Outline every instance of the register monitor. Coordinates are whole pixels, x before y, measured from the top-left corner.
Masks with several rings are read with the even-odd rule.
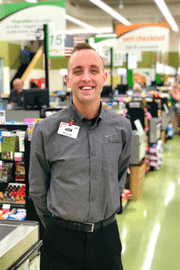
[[[26,110],[40,110],[44,108],[48,108],[49,106],[49,92],[47,88],[43,89],[36,89],[32,88],[32,89],[23,90],[24,100],[24,105],[23,109]]]
[[[111,98],[113,93],[112,86],[110,85],[105,85],[103,88],[101,95],[101,97],[108,97],[106,98],[110,97]]]

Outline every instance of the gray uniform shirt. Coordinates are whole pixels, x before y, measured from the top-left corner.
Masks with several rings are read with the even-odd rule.
[[[35,205],[38,214],[44,225],[46,225],[48,218],[53,214],[64,219],[75,221],[95,223],[108,218],[113,214],[119,211],[120,203],[120,197],[124,188],[129,161],[131,153],[132,135],[131,125],[130,120],[103,108],[102,104],[100,113],[92,127],[91,122],[80,114],[71,103],[69,107],[58,112],[38,122],[35,126],[31,143],[29,181],[30,186],[29,191],[31,197]],[[70,123],[71,119],[75,120],[74,124],[80,127],[78,135],[76,139],[58,134],[59,126],[61,122]]]

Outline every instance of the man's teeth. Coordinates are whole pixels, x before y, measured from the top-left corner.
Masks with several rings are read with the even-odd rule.
[[[82,87],[82,90],[91,90],[93,88],[91,87]]]

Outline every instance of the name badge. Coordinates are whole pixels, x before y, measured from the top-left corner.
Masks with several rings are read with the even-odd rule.
[[[80,127],[75,125],[68,126],[70,125],[67,123],[61,122],[57,133],[64,136],[70,137],[76,139],[78,135]]]

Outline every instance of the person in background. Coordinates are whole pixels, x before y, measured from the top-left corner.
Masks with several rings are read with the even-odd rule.
[[[135,94],[141,93],[142,92],[142,88],[140,80],[136,80],[138,81],[134,82],[133,86],[133,90]]]
[[[121,252],[122,248],[117,225],[116,216],[120,208],[120,199],[125,183],[131,154],[132,132],[130,121],[126,118],[103,108],[100,98],[103,87],[106,83],[107,76],[102,59],[89,44],[83,43],[75,46],[68,63],[68,73],[65,77],[67,85],[71,89],[73,97],[70,106],[36,123],[33,133],[31,144],[30,159],[29,182],[30,186],[29,193],[33,201],[38,214],[45,227],[42,250],[41,263],[42,270],[114,270],[122,270]]]
[[[170,91],[169,92],[170,96],[170,100],[171,104],[174,108],[175,115],[172,121],[172,123],[174,128],[174,132],[177,132],[178,130],[180,119],[180,107],[178,107],[178,103],[180,102],[180,85],[177,83],[175,83],[172,87]]]
[[[23,89],[24,83],[20,78],[16,78],[13,82],[13,89],[10,94],[9,99],[10,104],[15,105],[18,107],[22,107],[23,105],[24,96],[23,95]]]

